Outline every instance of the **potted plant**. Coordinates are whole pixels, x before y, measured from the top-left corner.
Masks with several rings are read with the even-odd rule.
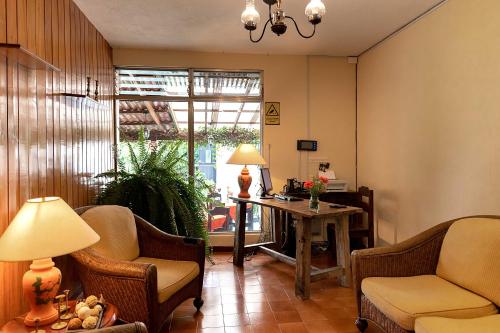
[[[208,244],[208,235],[205,227],[206,213],[206,184],[201,176],[193,177],[187,176],[186,165],[186,154],[180,151],[181,142],[173,143],[166,141],[148,143],[141,130],[137,141],[133,143],[126,143],[127,149],[119,151],[118,171],[110,171],[96,176],[112,178],[105,186],[97,199],[97,204],[114,204],[128,207],[135,213],[165,232],[176,235],[201,238]]]

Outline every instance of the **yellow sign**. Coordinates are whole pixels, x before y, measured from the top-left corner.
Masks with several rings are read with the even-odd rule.
[[[265,105],[265,125],[280,125],[280,103],[278,102],[266,102]]]

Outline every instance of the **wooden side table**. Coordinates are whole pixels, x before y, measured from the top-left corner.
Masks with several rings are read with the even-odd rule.
[[[35,327],[29,327],[24,325],[24,319],[27,313],[24,314],[13,319],[6,323],[0,330],[0,332],[5,333],[29,333],[35,330]],[[110,303],[106,303],[106,309],[103,316],[100,328],[109,327],[114,325],[117,320],[118,314],[118,310],[115,305]],[[67,327],[63,329],[59,330],[54,330],[49,327],[53,324],[47,324],[49,325],[39,326],[39,330],[45,330],[46,333],[64,333],[68,330]],[[77,302],[73,300],[69,302],[69,306],[73,310]]]

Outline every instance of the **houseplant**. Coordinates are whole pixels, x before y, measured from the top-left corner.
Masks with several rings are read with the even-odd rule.
[[[158,141],[149,143],[144,136],[144,132],[140,131],[138,139],[135,143],[129,142],[124,145],[127,149],[120,149],[119,153],[118,170],[106,172],[96,176],[111,178],[97,198],[97,204],[114,204],[128,207],[135,213],[165,232],[176,235],[203,238],[207,242],[208,235],[205,226],[206,215],[205,194],[206,184],[201,176],[191,177],[187,175],[187,163],[185,153],[180,151],[181,142]]]
[[[325,186],[328,182],[328,178],[321,176],[319,177],[313,177],[311,181],[306,181],[304,184],[304,188],[308,189],[310,191],[310,195],[311,195],[309,203],[309,207],[311,210],[318,211],[319,209],[319,194],[325,191],[326,187]]]

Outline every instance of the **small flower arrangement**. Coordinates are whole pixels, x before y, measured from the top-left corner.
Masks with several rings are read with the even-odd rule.
[[[323,176],[318,176],[320,177],[313,177],[312,181],[308,181],[304,182],[304,188],[308,189],[309,190],[312,197],[318,197],[320,193],[324,192],[326,189],[325,185],[328,183],[328,178]]]

